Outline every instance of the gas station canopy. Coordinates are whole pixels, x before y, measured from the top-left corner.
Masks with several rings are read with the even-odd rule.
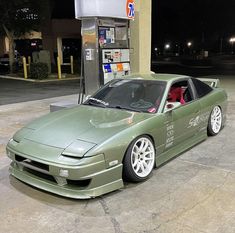
[[[110,17],[114,18],[133,19],[134,17],[134,0],[75,0],[75,14],[77,19],[87,17]]]

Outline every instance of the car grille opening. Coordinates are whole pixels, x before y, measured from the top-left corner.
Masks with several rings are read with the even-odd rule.
[[[53,183],[61,186],[59,178],[60,179],[64,179],[65,183],[61,185],[64,186],[65,186],[69,188],[79,189],[80,188],[84,188],[90,185],[91,179],[81,180],[72,180],[61,177],[55,177],[49,173],[49,165],[43,164],[39,162],[34,161],[18,155],[15,155],[15,159],[19,166],[22,166],[23,171],[32,175],[37,178],[41,179],[45,181],[51,182]]]
[[[28,159],[18,155],[15,155],[15,160],[18,162],[22,162],[24,163],[40,169],[47,171],[49,171],[49,165],[48,165],[38,162]]]
[[[40,172],[26,167],[24,167],[24,171],[25,171],[29,173],[42,179],[47,180],[52,182],[57,183],[54,178],[53,176],[46,174]]]
[[[69,186],[78,187],[85,187],[89,185],[91,181],[91,179],[83,180],[71,180],[67,179],[67,182]]]
[[[25,160],[26,158],[23,157],[16,154],[15,156],[15,160],[18,162],[21,162]]]
[[[42,173],[26,167],[24,167],[24,171],[29,173],[41,179],[42,179],[53,182],[53,183],[57,184],[57,182],[53,176],[51,175]],[[67,179],[66,182],[67,180],[67,184],[66,186],[73,188],[77,188],[82,187],[82,188],[86,187],[90,184],[91,180],[92,179],[82,180],[71,180]]]

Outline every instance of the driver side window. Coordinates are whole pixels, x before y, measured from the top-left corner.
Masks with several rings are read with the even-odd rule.
[[[187,80],[183,81],[180,81],[173,84],[170,89],[168,93],[167,102],[166,101],[165,111],[169,110],[177,106],[183,105],[193,100],[193,98],[191,90],[189,84]]]
[[[168,96],[167,101],[170,102],[178,102],[182,104],[182,105],[193,100],[193,99],[189,86],[188,81],[179,81],[181,82],[177,82],[172,85],[168,93]]]

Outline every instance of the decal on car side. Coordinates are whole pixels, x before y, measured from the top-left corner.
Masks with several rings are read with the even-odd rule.
[[[202,123],[203,122],[209,121],[208,120],[210,112],[206,112],[202,114],[192,118],[189,120],[189,124],[187,128],[195,127]]]
[[[172,122],[170,125],[169,123],[166,127],[166,143],[165,148],[168,148],[173,145],[174,141],[174,135],[175,131],[174,130],[174,126]]]

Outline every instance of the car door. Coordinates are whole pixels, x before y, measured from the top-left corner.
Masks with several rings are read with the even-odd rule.
[[[173,106],[172,109],[164,110],[165,118],[164,122],[166,129],[166,135],[165,150],[167,150],[184,142],[193,137],[198,132],[199,128],[199,124],[198,124],[200,113],[200,105],[199,101],[195,97],[193,87],[189,80],[181,81],[182,88],[186,88],[183,92],[188,91],[190,96],[183,104],[179,104],[175,107]],[[176,106],[175,102],[171,104]],[[180,82],[176,85],[180,86]],[[166,105],[170,103],[166,102]]]

